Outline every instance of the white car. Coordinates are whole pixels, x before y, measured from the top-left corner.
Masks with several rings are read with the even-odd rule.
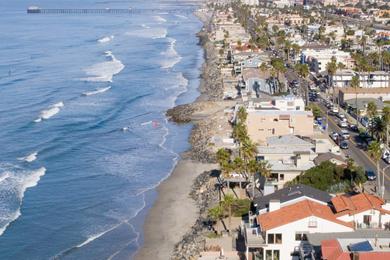
[[[340,134],[343,138],[344,139],[349,139],[350,138],[350,134],[349,134],[348,130],[341,130],[341,134]]]
[[[337,113],[339,113],[339,111],[337,107],[333,107],[331,111],[335,116]]]
[[[339,127],[343,128],[347,128],[348,126],[347,122],[343,121],[340,120],[338,123]]]
[[[337,116],[338,118],[342,120],[345,119],[345,115],[341,113],[340,112]]]
[[[340,135],[336,132],[332,132],[330,136],[331,136],[332,140],[336,142],[338,140],[339,136]]]

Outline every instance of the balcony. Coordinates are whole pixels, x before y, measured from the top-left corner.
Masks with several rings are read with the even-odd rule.
[[[260,248],[266,245],[265,241],[261,233],[260,227],[256,225],[254,220],[256,216],[250,216],[249,219],[249,223],[248,220],[244,222],[242,222],[242,227],[243,235],[245,239],[247,247],[254,248]]]

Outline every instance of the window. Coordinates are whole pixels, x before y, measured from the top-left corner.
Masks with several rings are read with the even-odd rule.
[[[307,241],[307,234],[303,232],[297,232],[295,235],[295,241]]]
[[[269,260],[280,260],[280,251],[278,250],[266,250],[266,258],[264,259]]]
[[[268,244],[281,244],[282,242],[282,234],[279,233],[275,234],[270,233],[270,235],[269,233],[267,237],[268,239]]]
[[[284,181],[284,174],[279,174],[279,179],[280,181]]]
[[[316,228],[317,226],[317,221],[315,220],[310,220],[308,224],[308,227],[311,228]]]
[[[275,234],[275,243],[277,244],[281,244],[282,242],[282,234]]]
[[[371,215],[365,215],[364,214],[363,219],[364,224],[369,225],[370,225],[371,219]]]
[[[268,234],[268,244],[274,244],[274,234]]]

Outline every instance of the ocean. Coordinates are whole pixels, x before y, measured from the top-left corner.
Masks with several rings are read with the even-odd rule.
[[[198,95],[199,76],[203,58],[203,51],[196,36],[202,25],[192,12],[195,8],[193,3],[183,1],[145,0],[113,1],[71,0],[56,1],[44,0],[5,0],[0,2],[0,227],[0,259],[131,259],[142,243],[142,226],[144,218],[157,195],[155,188],[170,174],[179,158],[179,154],[189,148],[188,138],[192,125],[178,126],[167,121],[164,114],[168,108],[195,100]],[[26,14],[26,8],[31,5],[47,8],[131,8],[140,10],[131,14]]]

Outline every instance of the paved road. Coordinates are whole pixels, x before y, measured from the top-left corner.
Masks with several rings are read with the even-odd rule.
[[[349,149],[345,150],[344,149],[344,153],[354,160],[357,164],[362,166],[366,169],[373,169],[376,173],[376,164],[373,159],[369,156],[365,150],[364,146],[359,138],[358,133],[350,132],[351,136],[349,144]],[[328,115],[328,132],[329,134],[334,131],[340,133],[342,129],[337,125],[338,121],[337,117]],[[385,175],[385,198],[390,200],[390,167],[387,167]],[[327,110],[327,109],[321,101],[317,103],[325,115]],[[380,168],[381,170],[388,166],[383,160],[380,160]],[[379,179],[382,181],[382,178]]]

